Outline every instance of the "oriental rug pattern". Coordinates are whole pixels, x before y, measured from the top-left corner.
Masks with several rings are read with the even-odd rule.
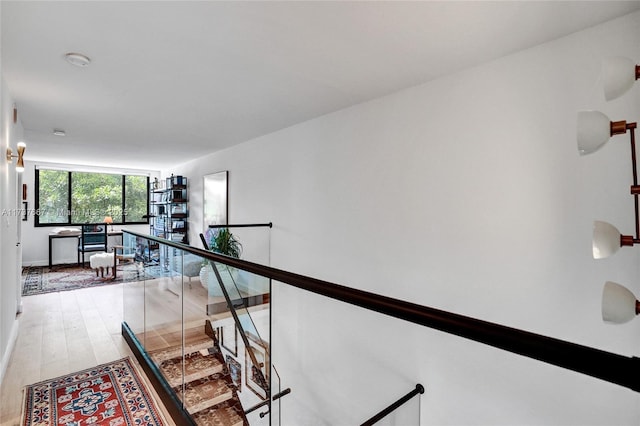
[[[117,361],[46,381],[27,386],[25,392],[23,426],[86,426],[118,426],[122,425],[161,426],[165,424],[134,367],[128,357]]]
[[[118,271],[119,276],[114,280],[110,277],[100,277],[96,276],[96,271],[90,268],[83,268],[76,265],[63,265],[50,268],[39,266],[24,267],[22,271],[22,296],[27,296],[54,292],[65,291],[111,284],[121,282],[122,278],[121,271]]]

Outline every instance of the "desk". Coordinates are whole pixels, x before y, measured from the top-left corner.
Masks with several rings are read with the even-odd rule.
[[[50,269],[52,266],[52,243],[54,239],[65,238],[74,238],[79,239],[82,233],[78,232],[79,233],[69,233],[53,234],[49,234],[48,251],[48,265]],[[107,233],[109,237],[122,237],[123,233],[122,231],[110,231]],[[108,242],[107,245],[108,247]]]
[[[49,234],[48,247],[49,250],[48,255],[48,265],[50,269],[52,266],[52,243],[53,239],[64,238],[72,238],[79,239],[80,237],[80,232],[76,233],[71,233],[53,234]]]
[[[121,244],[122,244],[123,231],[107,231],[108,239],[110,238],[108,237],[119,237],[119,239],[116,245]],[[109,241],[107,241],[107,249],[109,246]]]

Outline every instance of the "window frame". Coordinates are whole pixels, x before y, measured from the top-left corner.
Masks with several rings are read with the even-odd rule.
[[[121,211],[126,212],[126,176],[140,176],[146,178],[146,212],[144,221],[127,221],[124,213],[117,219],[114,217],[113,225],[149,225],[150,203],[149,195],[150,187],[150,176],[139,174],[113,173],[73,170],[61,170],[54,168],[50,168],[43,167],[35,169],[34,185],[35,189],[34,193],[35,201],[34,227],[41,227],[72,226],[79,226],[87,223],[85,222],[72,222],[72,179],[73,173],[84,173],[107,174],[121,176],[121,188],[122,194],[121,203]],[[45,223],[39,223],[40,197],[40,170],[54,170],[68,173],[67,174],[67,222]]]

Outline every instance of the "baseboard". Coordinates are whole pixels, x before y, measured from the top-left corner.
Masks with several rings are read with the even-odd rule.
[[[48,266],[48,260],[41,260],[43,261],[38,260],[37,261],[33,261],[25,262],[22,263],[22,267],[39,266]]]
[[[35,260],[33,261],[23,262],[21,267],[38,266],[47,267],[48,265],[48,260]],[[77,258],[72,258],[74,259],[56,259],[54,265],[67,264],[77,264]]]
[[[7,367],[16,343],[18,335],[19,320],[16,318],[12,326],[6,351],[2,356],[0,367],[0,385],[1,387],[6,371]]]

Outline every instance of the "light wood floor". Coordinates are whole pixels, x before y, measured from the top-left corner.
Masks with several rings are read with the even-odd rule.
[[[121,334],[121,324],[123,320],[123,288],[121,283],[102,287],[23,297],[23,312],[19,318],[19,331],[17,341],[0,390],[0,425],[19,425],[22,405],[22,393],[24,386],[129,356],[136,362]]]

